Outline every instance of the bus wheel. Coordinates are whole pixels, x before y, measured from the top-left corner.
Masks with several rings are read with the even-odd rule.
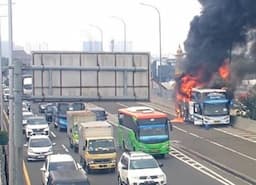
[[[165,158],[165,154],[160,154],[160,158],[163,159]]]

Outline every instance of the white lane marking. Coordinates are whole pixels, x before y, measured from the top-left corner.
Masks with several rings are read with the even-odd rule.
[[[185,130],[173,125],[173,129],[174,128],[182,132],[187,133],[189,132]]]
[[[204,138],[196,134],[190,132],[189,134],[200,139],[204,139]]]
[[[232,136],[237,137],[244,140],[251,142],[256,143],[256,141],[252,140],[253,139],[246,138],[241,135],[236,134],[226,131],[222,129],[217,128],[213,128],[216,130],[224,133]]]
[[[233,152],[246,158],[250,159],[254,161],[256,161],[256,159],[247,155],[237,151],[229,148],[225,146],[210,140],[206,139],[205,140],[215,145],[225,149],[229,151]],[[185,133],[187,133],[189,132],[176,126],[172,126],[175,128],[178,130],[179,130]],[[196,134],[190,133],[189,134],[194,136],[197,137],[198,137]],[[118,103],[119,105],[127,107],[126,105],[119,103]],[[245,139],[246,141],[246,138],[242,138]],[[217,130],[217,128],[214,129]],[[203,137],[202,139],[204,139]],[[200,139],[200,136],[199,137]]]
[[[175,150],[173,146],[169,154],[174,157],[190,166],[204,174],[216,180],[225,185],[235,185],[235,184],[217,173],[198,162],[189,157],[176,149]]]
[[[207,141],[215,145],[225,149],[232,152],[242,156],[251,160],[256,161],[256,158],[254,158],[252,157],[237,151],[227,147],[216,142],[206,139],[206,141]]]
[[[68,153],[69,151],[65,145],[64,144],[60,145],[62,146],[64,150]]]
[[[117,104],[124,107],[130,107],[126,105],[121,103],[115,103]]]
[[[50,132],[53,137],[56,138],[56,134],[55,136],[54,132],[50,131],[52,132]]]

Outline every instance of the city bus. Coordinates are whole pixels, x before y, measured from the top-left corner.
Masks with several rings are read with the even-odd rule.
[[[167,114],[160,112],[148,107],[144,106],[135,106],[133,107],[123,108],[118,110],[118,142],[120,147],[125,150],[142,151],[154,155],[160,155],[163,157],[170,152],[170,136],[171,126]]]

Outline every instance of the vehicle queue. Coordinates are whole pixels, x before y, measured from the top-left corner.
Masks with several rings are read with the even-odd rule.
[[[136,180],[141,183],[158,184],[167,184],[166,176],[160,168],[163,164],[158,165],[157,161],[145,160],[145,163],[138,163],[136,168],[132,160],[124,166],[123,161],[117,161],[117,158],[115,144],[113,137],[113,126],[106,121],[103,121],[102,114],[105,120],[107,119],[107,114],[103,108],[93,107],[85,108],[85,110],[77,110],[67,109],[67,125],[72,125],[66,130],[69,134],[69,141],[74,137],[78,137],[78,147],[76,152],[78,152],[80,156],[80,163],[75,162],[73,167],[64,166],[67,165],[62,160],[66,157],[53,157],[56,155],[60,156],[64,154],[55,154],[52,149],[55,145],[50,138],[50,130],[40,127],[43,123],[52,124],[56,119],[54,111],[56,112],[55,104],[46,104],[45,106],[39,105],[41,107],[45,107],[44,111],[40,110],[41,115],[29,114],[30,111],[24,109],[23,114],[23,119],[25,134],[27,142],[24,146],[27,152],[27,160],[41,160],[45,161],[42,168],[41,167],[42,180],[41,180],[44,185],[54,185],[55,179],[60,175],[57,173],[69,173],[63,171],[70,171],[73,175],[75,170],[78,173],[69,177],[76,179],[72,176],[79,176],[78,174],[84,174],[81,176],[86,176],[87,173],[92,173],[96,170],[103,170],[107,172],[113,172],[117,171],[118,176],[117,180],[118,184],[126,184],[133,181],[136,185]],[[123,148],[124,154],[137,157],[138,160],[147,159],[152,155],[144,153],[142,150],[134,149],[133,153],[131,153],[125,148]],[[145,107],[134,107],[131,110],[139,109],[140,113],[149,113],[146,111],[141,111],[141,109],[155,110]],[[156,133],[151,129],[159,130],[158,126],[157,127],[148,128],[152,130],[147,134]],[[161,174],[156,176],[152,175],[155,171],[153,170],[160,171]],[[51,163],[58,163],[57,168],[51,167]],[[79,116],[73,116],[72,120],[69,116],[77,112]],[[79,180],[74,180],[74,185],[80,185]],[[137,142],[146,143],[146,142],[138,138]],[[132,170],[134,175],[129,175],[124,178],[124,174],[131,174]],[[65,154],[70,159],[74,160],[71,155]],[[70,144],[70,148],[74,148],[74,143]],[[86,177],[87,184],[90,184],[88,178]],[[140,168],[141,174],[137,173]],[[31,130],[30,124],[34,126]],[[92,127],[87,132],[88,127]],[[167,138],[169,139],[169,134],[167,134]],[[66,179],[66,180],[71,182],[70,179]],[[46,110],[53,110],[51,112]],[[88,120],[88,114],[90,118]]]

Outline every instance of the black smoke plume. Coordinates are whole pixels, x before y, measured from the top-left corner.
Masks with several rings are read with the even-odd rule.
[[[185,66],[185,70],[186,74],[197,75],[198,69],[203,69],[203,74],[201,76],[201,82],[208,82],[222,64],[225,59],[230,58],[230,53],[233,47],[237,45],[243,45],[246,41],[246,33],[251,29],[256,27],[256,0],[199,0],[202,6],[202,10],[200,15],[195,17],[194,18],[191,23],[189,33],[184,45],[186,53]]]

